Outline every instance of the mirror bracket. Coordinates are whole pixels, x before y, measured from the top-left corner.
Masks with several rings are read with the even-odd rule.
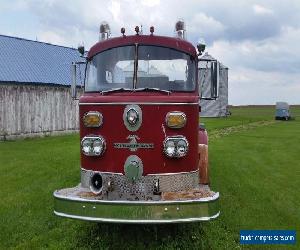
[[[78,100],[77,93],[77,82],[76,84],[77,76],[77,66],[82,64],[86,64],[86,62],[82,62],[82,61],[80,62],[72,62],[71,69],[71,96],[73,100]]]

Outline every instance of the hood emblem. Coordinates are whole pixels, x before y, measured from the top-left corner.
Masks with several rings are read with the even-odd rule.
[[[152,149],[154,148],[154,144],[152,143],[138,143],[138,139],[139,140],[141,139],[136,135],[129,135],[126,139],[130,141],[126,143],[114,143],[114,148],[122,149],[123,148],[127,148],[131,151],[133,152],[138,150],[139,148],[144,149]]]
[[[138,156],[134,155],[130,155],[126,160],[124,166],[124,172],[129,182],[134,183],[138,181],[142,176],[143,172],[143,165],[142,161]]]
[[[141,127],[142,123],[142,112],[141,108],[137,105],[133,104],[126,106],[123,113],[123,121],[125,126],[129,131],[134,132],[138,130]]]

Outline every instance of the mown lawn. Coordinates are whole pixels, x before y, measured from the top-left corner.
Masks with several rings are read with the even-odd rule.
[[[229,118],[203,119],[212,134],[221,131],[220,136],[211,138],[210,143],[210,159],[212,188],[221,193],[221,216],[212,222],[172,225],[130,225],[100,224],[60,218],[53,215],[53,204],[52,193],[54,189],[76,185],[79,181],[79,137],[76,135],[25,140],[21,141],[0,143],[0,249],[14,248],[29,249],[51,248],[56,249],[94,248],[107,249],[138,249],[142,248],[157,249],[233,249],[246,248],[239,244],[239,229],[297,229],[298,244],[292,248],[299,248],[300,214],[300,107],[293,109],[296,121],[260,123],[254,127],[245,125],[263,121],[273,121],[274,108],[232,108],[233,115]],[[222,133],[222,131],[231,127],[238,128]],[[279,248],[279,246],[267,246],[263,248]],[[279,249],[287,249],[286,245]]]

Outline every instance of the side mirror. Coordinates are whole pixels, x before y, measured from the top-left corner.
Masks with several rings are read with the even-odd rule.
[[[80,78],[81,81],[82,75],[82,70],[80,66],[81,65],[85,65],[86,68],[87,64],[85,61],[81,61],[79,62],[72,62],[71,69],[71,95],[73,99],[77,99],[77,66],[79,71],[80,72],[78,72],[81,77]],[[82,87],[83,86],[82,84],[84,83],[80,82],[80,86]]]
[[[72,78],[71,87],[71,95],[73,99],[76,99],[77,95],[77,91],[76,86],[77,88],[76,84],[77,86],[76,81],[76,75],[77,77],[76,70],[76,63],[72,63],[71,68],[71,74]]]
[[[198,75],[199,93],[201,93],[200,100],[216,100],[219,96],[219,72],[220,68],[219,65],[220,65],[218,61],[214,60],[209,61],[203,60],[204,61],[199,60],[202,64],[203,65],[199,68],[198,69]]]
[[[219,94],[219,63],[216,61],[215,61],[211,63],[211,98],[214,99],[218,98]]]

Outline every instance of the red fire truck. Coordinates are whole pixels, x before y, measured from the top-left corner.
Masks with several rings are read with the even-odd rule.
[[[179,21],[176,25],[176,37],[156,36],[152,26],[148,35],[141,34],[138,25],[135,29],[136,34],[127,36],[123,27],[121,37],[109,38],[109,25],[102,25],[100,39],[89,51],[86,57],[86,65],[84,91],[79,100],[81,165],[81,183],[75,187],[62,189],[54,191],[54,213],[59,216],[92,221],[124,223],[172,223],[210,220],[219,216],[219,193],[209,189],[207,137],[205,129],[199,125],[198,58],[206,47],[202,44],[197,45],[197,49],[190,43],[184,39],[185,33],[184,24]],[[217,67],[211,67],[211,96],[206,98],[216,98],[217,92]],[[74,63],[72,94],[76,96],[76,64]]]

